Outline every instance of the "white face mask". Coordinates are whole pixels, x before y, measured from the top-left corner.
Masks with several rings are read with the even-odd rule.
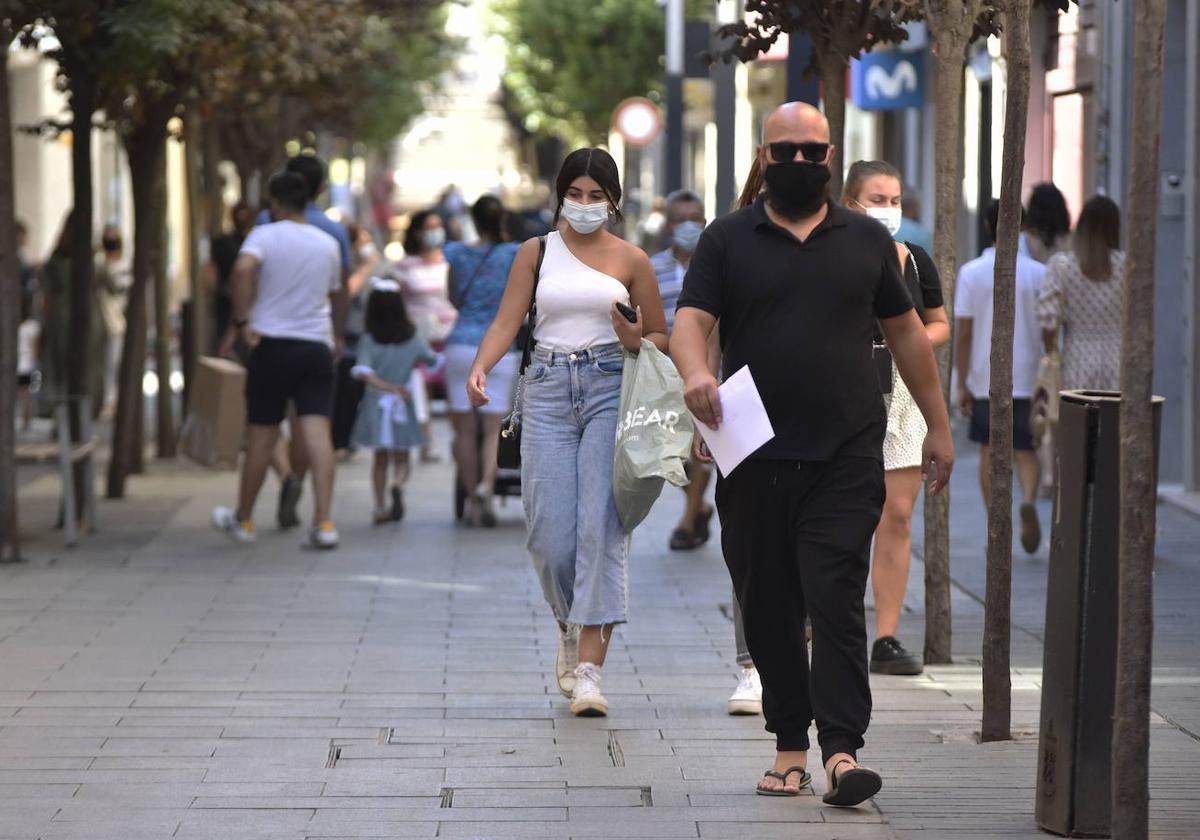
[[[561,213],[571,227],[577,232],[584,235],[592,233],[604,225],[608,219],[608,204],[604,202],[599,202],[591,204],[583,204],[569,199],[564,199]]]
[[[902,209],[899,207],[866,207],[856,201],[865,212],[869,216],[882,223],[888,231],[890,235],[894,237],[899,230],[902,220]]]

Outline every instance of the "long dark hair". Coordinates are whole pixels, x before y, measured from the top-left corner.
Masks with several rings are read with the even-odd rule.
[[[415,257],[425,250],[422,238],[426,221],[436,214],[433,209],[425,209],[413,213],[405,234],[403,244],[406,255]]]
[[[615,161],[607,151],[599,148],[580,148],[569,154],[564,161],[556,178],[557,208],[555,214],[555,222],[557,223],[566,194],[572,183],[579,177],[588,176],[596,181],[607,198],[613,211],[618,219],[622,218],[619,206],[622,195],[619,172]]]
[[[1048,248],[1052,248],[1060,237],[1070,232],[1070,217],[1064,196],[1053,183],[1043,182],[1033,186],[1024,218],[1024,223],[1027,230],[1034,235]]]
[[[764,180],[758,156],[755,155],[745,183],[737,201],[736,208],[741,209],[749,206],[754,203],[763,188]]]
[[[374,290],[369,294],[365,316],[365,329],[378,344],[393,344],[405,342],[415,335],[415,327],[409,318],[403,298],[399,291],[388,291]]]
[[[1073,242],[1073,248],[1083,275],[1093,280],[1107,280],[1111,274],[1111,252],[1120,248],[1120,210],[1114,201],[1104,195],[1096,195],[1089,199],[1082,207]]]
[[[499,243],[504,241],[507,222],[507,212],[501,200],[494,195],[486,194],[475,201],[470,210],[471,217],[478,234],[493,243]]]

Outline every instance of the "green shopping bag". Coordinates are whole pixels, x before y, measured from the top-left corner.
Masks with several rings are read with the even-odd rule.
[[[678,487],[689,483],[684,467],[691,454],[694,426],[684,402],[682,381],[672,361],[649,341],[643,340],[640,354],[626,353],[625,357],[614,461],[614,496],[619,516],[626,533],[631,532],[647,515],[660,494],[665,480]]]

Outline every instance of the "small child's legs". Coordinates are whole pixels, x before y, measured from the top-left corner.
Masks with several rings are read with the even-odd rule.
[[[403,486],[409,476],[409,450],[398,450],[376,449],[374,453],[372,472],[374,496],[377,510],[383,510],[388,505],[387,498],[389,464],[394,468],[394,482],[396,486]]]
[[[406,449],[392,451],[394,471],[394,482],[396,486],[401,487],[405,484],[409,475],[410,452]]]
[[[376,449],[373,458],[373,468],[372,473],[375,504],[377,510],[382,510],[385,506],[385,502],[390,454],[390,450]]]

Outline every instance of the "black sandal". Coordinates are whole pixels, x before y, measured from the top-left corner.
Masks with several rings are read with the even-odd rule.
[[[695,534],[678,527],[673,532],[670,539],[669,546],[670,550],[675,551],[689,551],[699,547],[703,543],[697,539]]]
[[[859,805],[877,794],[882,786],[881,776],[873,770],[857,766],[852,760],[847,758],[837,762],[830,771],[830,790],[822,797],[825,804],[843,807],[853,807]],[[838,776],[836,771],[842,764],[851,764],[853,768]]]
[[[792,766],[781,772],[771,769],[765,772],[763,776],[778,779],[782,785],[787,786],[787,776],[798,771],[802,776],[795,786],[799,789],[795,792],[783,790],[768,790],[756,785],[756,793],[763,796],[786,797],[792,797],[800,795],[800,791],[808,787],[812,781],[812,776],[802,766]]]
[[[699,514],[693,519],[693,530],[689,531],[682,528],[675,529],[672,534],[669,545],[670,549],[676,551],[687,551],[696,549],[705,544],[710,538],[710,529],[709,524],[714,512],[711,508],[707,511]]]
[[[699,514],[694,521],[694,528],[695,538],[699,544],[705,544],[710,538],[710,523],[714,513],[714,509],[710,508],[708,510]]]

